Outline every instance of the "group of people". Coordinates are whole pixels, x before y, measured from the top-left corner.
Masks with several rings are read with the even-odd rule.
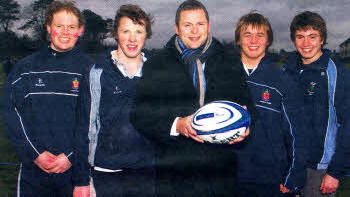
[[[79,38],[83,33],[85,21],[80,11],[72,1],[54,1],[46,11],[45,24],[50,38],[48,44],[39,51],[19,61],[8,76],[3,95],[3,115],[5,130],[21,160],[16,196],[75,196],[90,196],[93,189],[97,197],[132,196],[230,196],[254,197],[293,196],[298,193],[305,197],[322,196],[334,196],[345,171],[346,155],[349,151],[350,124],[345,114],[350,114],[350,73],[342,64],[333,58],[331,52],[323,47],[327,42],[327,30],[325,20],[315,12],[305,11],[295,16],[290,25],[290,37],[296,49],[282,67],[276,65],[266,52],[273,42],[273,31],[268,19],[257,12],[250,12],[239,19],[233,32],[238,50],[237,55],[229,54],[218,40],[211,35],[209,15],[204,5],[196,0],[185,0],[177,9],[175,19],[175,33],[161,50],[153,55],[143,47],[152,34],[153,18],[137,5],[123,5],[117,10],[112,31],[118,46],[104,51],[93,63],[80,49]],[[225,145],[203,143],[191,125],[192,114],[201,106],[216,100],[229,100],[244,106],[250,113],[253,120],[245,135]]]

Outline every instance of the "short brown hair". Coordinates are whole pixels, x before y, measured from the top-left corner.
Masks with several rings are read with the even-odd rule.
[[[240,34],[243,29],[249,27],[247,26],[251,25],[255,28],[257,28],[261,27],[265,28],[267,32],[268,42],[269,43],[268,47],[272,45],[273,39],[273,32],[270,24],[267,18],[260,14],[255,11],[253,11],[241,17],[238,22],[236,26],[235,33],[235,41],[237,45],[240,40]]]
[[[182,11],[191,10],[200,10],[200,9],[204,11],[205,13],[206,18],[209,23],[209,15],[207,10],[205,6],[200,2],[196,0],[186,0],[179,6],[176,12],[175,20],[175,24],[178,26],[179,25],[180,15]]]
[[[76,6],[74,1],[68,1],[64,0],[66,1],[53,1],[50,5],[46,10],[45,15],[45,25],[51,25],[51,22],[52,24],[54,14],[61,11],[65,11],[74,15],[78,18],[79,23],[79,27],[84,26],[85,22],[83,14],[80,11]]]
[[[317,13],[308,11],[305,11],[295,16],[292,21],[290,27],[290,37],[293,42],[295,42],[295,34],[297,30],[307,30],[310,28],[319,31],[321,39],[323,40],[323,44],[322,46],[326,44],[327,36],[327,30],[326,23],[322,17]]]
[[[146,29],[147,36],[148,40],[152,35],[152,30],[151,26],[153,23],[153,17],[149,14],[148,14],[137,5],[129,4],[125,5],[122,5],[117,11],[114,22],[113,28],[113,32],[114,36],[117,36],[117,33],[120,21],[122,17],[127,17],[132,20],[135,24],[144,25]]]

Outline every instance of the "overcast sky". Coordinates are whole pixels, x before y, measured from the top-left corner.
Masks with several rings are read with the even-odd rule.
[[[239,17],[253,10],[256,10],[268,18],[272,26],[274,34],[274,42],[271,48],[278,49],[284,48],[289,51],[294,49],[289,37],[289,26],[291,21],[295,14],[307,10],[318,12],[326,20],[328,31],[328,43],[327,48],[338,50],[340,44],[350,37],[350,0],[295,0],[291,1],[285,0],[203,0],[201,1],[207,8],[210,16],[211,26],[211,30],[214,36],[222,41],[233,41],[234,37],[233,32]],[[158,48],[163,46],[174,32],[174,20],[176,10],[183,0],[75,0],[80,10],[89,9],[105,18],[114,18],[115,13],[120,5],[131,3],[140,5],[145,11],[153,15],[155,21],[152,27],[153,31],[153,37],[147,42],[147,47],[152,48]],[[35,0],[16,0],[23,7],[29,4]]]

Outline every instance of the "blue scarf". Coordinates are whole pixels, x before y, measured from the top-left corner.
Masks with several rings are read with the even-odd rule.
[[[190,73],[193,77],[193,84],[196,89],[199,90],[198,85],[199,87],[198,77],[196,61],[198,59],[200,60],[201,64],[205,63],[208,58],[212,48],[211,45],[212,39],[211,35],[209,35],[207,41],[198,48],[196,49],[188,49],[183,43],[178,36],[176,37],[175,41],[175,45],[177,49],[180,53],[182,61],[186,64],[189,65],[189,71]],[[204,73],[203,73],[204,79],[204,84],[206,90],[206,85]],[[201,71],[204,72],[204,69]],[[201,67],[202,68],[202,65],[200,65]]]

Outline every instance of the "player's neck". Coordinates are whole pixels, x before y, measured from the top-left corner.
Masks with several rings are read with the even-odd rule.
[[[261,62],[259,61],[263,58],[253,58],[255,59],[244,57],[246,56],[242,56],[241,59],[242,63],[246,66],[247,69],[253,69],[258,66],[258,64]]]
[[[140,66],[142,61],[142,57],[141,53],[139,54],[135,57],[129,57],[124,54],[121,50],[115,50],[117,51],[113,51],[114,55],[118,62],[120,62],[126,69],[129,74],[134,75],[136,74],[139,69]]]

